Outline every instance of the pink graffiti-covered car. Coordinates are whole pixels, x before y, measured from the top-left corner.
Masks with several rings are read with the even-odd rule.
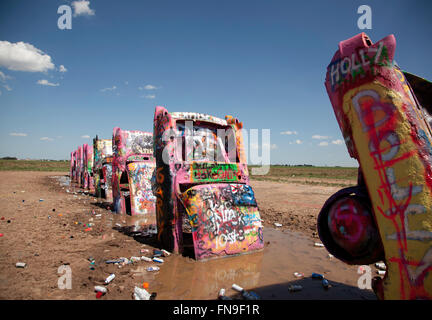
[[[254,193],[249,184],[248,169],[243,147],[242,124],[236,119],[229,116],[223,119],[199,113],[179,112],[169,112],[164,107],[158,106],[155,111],[154,122],[154,152],[156,160],[156,170],[153,182],[153,191],[157,198],[156,207],[158,238],[164,248],[175,253],[183,253],[192,248],[196,260],[204,260],[253,252],[263,248],[263,233],[261,221]]]
[[[90,192],[94,191],[93,188],[94,188],[93,181],[93,148],[87,144],[83,144],[83,170],[82,185],[84,189],[86,189],[90,190]]]
[[[140,131],[131,131],[119,129],[117,126],[113,131],[112,149],[113,147],[112,178],[113,202],[115,212],[133,215],[143,215],[148,219],[148,223],[155,222],[155,198],[152,192],[150,180],[155,166],[153,154],[153,137],[151,133]]]
[[[368,264],[383,260],[386,266],[385,278],[375,278],[372,284],[379,299],[432,299],[432,132],[428,120],[431,107],[432,84],[421,78],[402,71],[395,62],[396,39],[392,34],[375,43],[363,32],[351,38],[340,42],[339,47],[328,66],[325,85],[350,156],[359,161],[359,177],[357,186],[340,190],[326,201],[318,217],[318,229],[320,238],[330,253],[349,264]]]
[[[93,140],[93,155],[94,159],[93,172],[93,176],[95,192],[96,197],[104,199],[107,202],[112,202],[112,185],[111,181],[112,177],[112,139],[99,139],[97,135]]]

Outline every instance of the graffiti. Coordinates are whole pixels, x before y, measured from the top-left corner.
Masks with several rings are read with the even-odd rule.
[[[224,184],[222,185],[208,185],[193,187],[181,195],[181,199],[189,216],[189,220],[192,227],[193,237],[197,240],[195,245],[197,258],[201,259],[220,254],[222,251],[226,254],[237,254],[252,248],[257,249],[262,246],[262,239],[260,235],[262,227],[260,218],[251,186],[235,184]]]
[[[198,121],[202,121],[214,123],[222,126],[226,126],[227,124],[226,120],[221,119],[210,115],[198,113],[188,112],[172,112],[171,114],[172,118],[177,119],[187,120]]]
[[[327,71],[326,86],[332,104],[351,156],[358,160],[365,180],[383,245],[387,267],[387,274],[377,287],[377,295],[384,299],[432,299],[432,225],[428,222],[431,218],[432,206],[430,199],[432,188],[432,154],[430,128],[419,106],[413,96],[410,87],[403,74],[393,62],[395,47],[395,38],[391,35],[373,45],[364,33],[341,43]],[[343,80],[345,85],[337,87]]]
[[[238,174],[239,170],[237,164],[220,164],[206,163],[202,163],[192,162],[192,181],[210,182],[221,181],[239,181]]]
[[[130,194],[132,195],[131,200],[132,211],[132,215],[139,214],[145,214],[154,212],[155,204],[156,199],[152,192],[152,186],[151,188],[150,178],[152,174],[155,167],[154,163],[146,164],[148,163],[132,162],[134,163],[129,163],[127,167],[128,171],[128,175],[130,178]]]
[[[150,182],[154,166],[153,149],[153,137],[151,133],[139,131],[127,131],[116,127],[113,131],[113,156],[112,167],[113,171],[112,182],[112,190],[113,194],[114,210],[119,213],[130,213],[131,215],[146,214],[154,216],[155,202],[156,198],[152,194],[152,188]]]

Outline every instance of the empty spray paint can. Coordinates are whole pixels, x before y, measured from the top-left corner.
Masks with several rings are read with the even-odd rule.
[[[324,275],[316,273],[312,273],[312,278],[315,279],[324,279]]]
[[[322,280],[322,284],[325,290],[326,288],[326,291],[329,287],[329,283],[328,280],[324,279]]]
[[[108,291],[107,290],[105,287],[101,286],[95,286],[94,289],[96,292],[100,292],[104,294]]]
[[[142,255],[141,260],[149,262],[152,262],[153,260],[151,258],[144,256],[143,257]]]
[[[221,289],[220,290],[218,295],[218,299],[221,300],[232,300],[232,298],[225,296],[225,289],[223,288]]]
[[[105,283],[107,284],[111,282],[115,277],[115,274],[112,274],[106,278]]]
[[[160,258],[154,257],[153,260],[154,261],[159,263],[163,263],[164,261],[164,260]]]
[[[232,287],[235,290],[241,293],[244,299],[249,300],[258,300],[261,298],[255,292],[251,291],[245,291],[243,288],[236,284],[233,284]]]

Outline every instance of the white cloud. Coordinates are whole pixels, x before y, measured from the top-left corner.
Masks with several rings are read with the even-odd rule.
[[[45,141],[53,141],[54,139],[47,137],[41,137],[40,140]]]
[[[281,132],[280,134],[285,135],[296,135],[298,134],[297,131],[283,131],[285,132]]]
[[[52,83],[45,79],[40,79],[42,80],[38,80],[37,83],[38,84],[46,86],[59,86],[59,84],[57,83]]]
[[[7,80],[13,78],[5,74],[1,71],[0,72],[0,79],[3,83],[4,82]]]
[[[24,137],[28,135],[25,133],[18,133],[12,132],[14,133],[9,133],[10,136],[20,136]]]
[[[55,67],[51,60],[51,57],[35,47],[31,44],[22,42],[12,43],[5,41],[0,41],[0,66],[4,67],[10,70],[18,71],[37,72],[45,72],[52,69]]]
[[[316,139],[321,140],[327,139],[330,137],[328,136],[314,135],[313,134],[312,139]]]
[[[152,94],[147,95],[143,96],[148,99],[155,99],[156,95]]]
[[[298,139],[293,142],[296,144],[301,144],[304,142]]]
[[[59,68],[59,72],[67,72],[67,69],[63,66],[65,65],[60,65]]]
[[[7,91],[11,91],[12,89],[7,85],[3,85],[3,86]]]
[[[158,89],[156,86],[149,84],[147,85],[146,85],[143,87],[138,87],[139,90],[145,90],[143,89],[148,90],[153,90]]]
[[[91,137],[88,135],[82,135],[81,138],[89,139]]]
[[[90,3],[90,1],[80,0],[78,1],[74,1],[73,0],[72,5],[74,9],[74,17],[82,15],[86,15],[91,16],[95,14],[95,10],[94,10],[89,7]]]
[[[101,92],[110,91],[116,90],[117,88],[118,87],[114,86],[110,88],[105,88],[100,90]]]
[[[328,146],[328,142],[327,141],[323,141],[319,143],[318,146]]]
[[[330,143],[337,145],[341,145],[345,142],[343,140],[339,139],[335,140],[334,140]]]
[[[270,149],[276,149],[279,147],[275,144],[271,144]]]

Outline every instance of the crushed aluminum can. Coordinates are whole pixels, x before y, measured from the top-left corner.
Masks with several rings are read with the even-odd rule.
[[[316,273],[312,273],[312,278],[315,279],[320,279],[320,280],[324,279],[324,275]]]
[[[278,223],[274,223],[275,226],[278,227],[282,227],[282,224]]]
[[[304,274],[299,272],[294,272],[294,274],[293,275],[297,278],[303,278],[304,276]]]
[[[323,247],[325,246],[321,243],[315,242],[314,245],[316,247]]]
[[[26,264],[27,263],[21,262],[17,262],[16,265],[17,268],[25,268]]]

